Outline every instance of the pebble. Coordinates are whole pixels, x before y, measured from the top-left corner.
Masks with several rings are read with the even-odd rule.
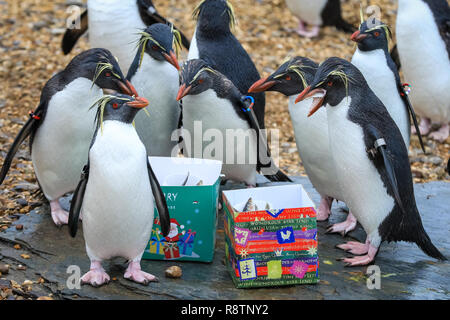
[[[165,270],[165,276],[169,278],[181,278],[182,274],[182,269],[178,266],[172,266]]]
[[[9,273],[10,266],[7,264],[0,264],[0,273],[4,275]]]
[[[23,230],[24,226],[21,224],[19,224],[15,226],[16,230],[20,231]]]

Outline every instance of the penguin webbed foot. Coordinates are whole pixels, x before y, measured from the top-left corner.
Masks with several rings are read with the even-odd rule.
[[[69,212],[65,211],[61,206],[58,199],[50,202],[51,211],[51,215],[55,225],[59,227],[63,225],[67,225],[68,223],[69,216]]]
[[[430,133],[429,136],[430,138],[439,142],[442,143],[446,141],[450,134],[450,125],[448,124],[443,124],[440,129],[436,131]]]
[[[332,233],[339,233],[343,236],[352,231],[356,228],[357,224],[357,219],[353,216],[354,215],[350,212],[347,217],[347,219],[343,222],[339,223],[329,226],[326,232],[327,233],[331,234]]]
[[[303,37],[309,38],[313,38],[318,36],[320,31],[320,27],[318,26],[313,26],[312,25],[311,30],[307,30],[304,23],[299,18],[299,25],[296,31],[295,29],[295,32],[299,35]]]
[[[347,252],[358,256],[354,257],[349,257],[338,259],[339,261],[343,261],[346,267],[363,266],[371,264],[374,260],[378,251],[378,248],[372,245],[367,240],[365,244],[354,241],[351,241],[344,244],[338,245],[336,247]]]
[[[90,264],[92,265],[91,266],[90,271],[83,275],[81,279],[81,284],[85,284],[90,285],[97,288],[110,282],[110,277],[101,266],[100,262],[95,261]]]
[[[148,285],[151,282],[159,282],[158,278],[155,276],[145,272],[141,270],[140,261],[132,261],[129,265],[124,275],[124,278],[131,281],[144,285]]]
[[[317,217],[317,221],[327,221],[331,213],[331,209],[332,205],[334,199],[330,197],[326,196],[325,197],[321,197],[321,201],[318,210]]]

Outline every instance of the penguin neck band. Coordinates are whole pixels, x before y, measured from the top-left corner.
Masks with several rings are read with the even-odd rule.
[[[37,115],[36,115],[34,111],[30,111],[29,114],[30,118],[32,118],[36,120],[41,120],[41,117]]]

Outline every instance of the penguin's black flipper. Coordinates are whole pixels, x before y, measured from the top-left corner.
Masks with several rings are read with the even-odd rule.
[[[90,168],[89,163],[83,168],[80,180],[76,189],[73,195],[70,208],[68,222],[69,232],[72,237],[75,237],[78,229],[78,223],[81,210],[88,180],[89,176],[89,170]]]
[[[147,26],[157,23],[170,24],[169,21],[158,13],[151,0],[137,0],[138,5],[140,14],[142,19]],[[182,44],[188,50],[190,46],[190,41],[186,37],[177,27],[173,27],[180,32]]]
[[[158,212],[161,225],[161,230],[164,237],[166,237],[170,230],[170,216],[165,197],[155,174],[152,169],[151,164],[147,158],[147,163],[148,173],[153,194]]]
[[[257,169],[276,171],[276,174],[267,174],[263,173],[266,178],[273,182],[292,182],[292,180],[287,176],[278,168],[277,168],[273,162],[267,140],[263,130],[261,130],[257,117],[253,110],[254,101],[253,103],[248,100],[255,100],[249,96],[245,96],[241,98],[242,109],[241,109],[247,117],[250,127],[257,132],[256,133],[258,143],[257,150]],[[264,159],[266,161],[261,161]]]
[[[5,158],[2,168],[0,172],[0,185],[2,184],[11,166],[12,161],[20,146],[23,142],[28,136],[33,135],[36,129],[39,125],[41,120],[41,115],[42,113],[39,106],[34,113],[30,113],[30,118],[25,124],[22,128],[19,133],[16,137]]]
[[[69,54],[77,42],[80,37],[87,31],[88,27],[88,13],[87,9],[76,19],[79,19],[80,23],[80,28],[75,28],[67,29],[64,35],[62,42],[62,48],[63,52],[65,55]],[[75,25],[74,21],[72,21],[71,25]]]
[[[395,44],[390,53],[390,55],[395,64],[398,71],[400,71],[401,67],[401,63],[400,59],[397,45]]]
[[[321,14],[324,25],[333,26],[340,30],[348,33],[352,33],[358,30],[354,26],[347,22],[342,18],[342,12],[340,0],[328,0],[324,8],[323,9]]]
[[[416,133],[419,139],[420,144],[423,151],[425,154],[425,148],[422,136],[420,131],[419,126],[415,112],[411,104],[408,96],[405,90],[403,85],[400,83],[398,83],[398,89],[400,93],[400,95],[408,110],[408,115],[409,113],[411,117],[416,130]]]
[[[394,196],[395,200],[399,206],[402,212],[405,213],[405,208],[401,199],[397,181],[396,174],[393,163],[392,164],[391,159],[386,149],[387,144],[384,138],[381,134],[375,127],[370,125],[368,129],[369,136],[371,140],[371,147],[367,150],[373,161],[380,159],[379,155],[381,155],[382,163],[385,169],[388,181],[392,189]]]

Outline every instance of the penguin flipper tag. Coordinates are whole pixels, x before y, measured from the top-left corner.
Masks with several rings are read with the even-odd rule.
[[[147,163],[148,173],[152,190],[159,216],[161,226],[161,230],[164,237],[166,237],[170,230],[170,216],[165,197],[155,174],[152,169],[151,164],[147,158]]]
[[[76,20],[71,22],[71,25],[75,25],[75,21],[80,21],[80,26],[75,28],[71,28],[67,29],[64,35],[62,42],[62,48],[63,52],[65,55],[69,54],[77,42],[80,37],[87,31],[88,27],[88,13],[87,8]]]
[[[158,13],[151,0],[138,0],[137,2],[142,20],[148,25],[156,23],[170,24],[169,21]],[[174,26],[174,28],[180,32],[182,44],[188,50],[190,46],[190,41],[186,37],[179,29]]]
[[[395,172],[394,167],[389,157],[388,153],[386,149],[387,144],[385,140],[375,127],[370,126],[369,131],[370,136],[373,140],[372,148],[367,151],[374,161],[380,153],[381,155],[386,172],[388,181],[393,192],[395,200],[403,213],[406,213],[405,209],[402,202],[399,191]]]
[[[89,177],[89,162],[83,169],[79,183],[73,195],[71,203],[68,221],[69,232],[72,237],[75,237],[78,229],[78,223],[81,210],[83,202],[85,192]]]
[[[274,171],[277,170],[275,174],[269,175],[264,174],[264,176],[273,182],[292,182],[292,180],[288,177],[278,168],[277,168],[273,162],[265,133],[261,129],[257,118],[253,110],[253,102],[248,105],[248,99],[254,101],[251,96],[241,97],[242,109],[246,116],[251,129],[255,130],[258,143],[257,150],[257,160],[259,168],[269,168]],[[264,157],[268,157],[269,163],[265,164],[261,161],[260,154]]]
[[[411,104],[408,96],[405,90],[403,85],[400,83],[398,83],[398,87],[400,92],[400,95],[406,106],[408,110],[407,110],[411,117],[413,121],[414,127],[415,127],[417,136],[418,136],[419,142],[424,153],[425,153],[425,148],[422,136],[420,131],[419,126],[415,112]]]
[[[41,109],[38,107],[35,113],[30,113],[30,118],[25,124],[16,137],[5,158],[0,174],[0,185],[2,184],[11,166],[12,161],[20,146],[26,138],[32,134],[38,124],[42,120],[40,116],[41,112],[37,110]]]

